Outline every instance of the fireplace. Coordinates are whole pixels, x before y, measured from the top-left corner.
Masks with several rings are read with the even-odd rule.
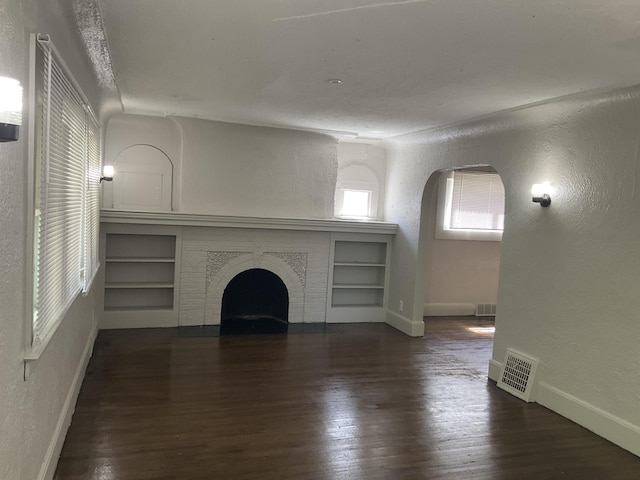
[[[224,290],[222,299],[220,335],[243,334],[286,333],[288,328],[289,294],[283,281],[275,274],[267,270],[254,268],[242,272],[235,276],[228,284]]]

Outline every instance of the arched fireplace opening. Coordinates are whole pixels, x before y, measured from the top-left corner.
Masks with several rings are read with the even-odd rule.
[[[288,328],[288,321],[289,299],[287,288],[281,279],[272,272],[262,269],[250,269],[239,274],[232,279],[224,290],[222,301],[221,322],[220,335],[239,334],[286,333]]]

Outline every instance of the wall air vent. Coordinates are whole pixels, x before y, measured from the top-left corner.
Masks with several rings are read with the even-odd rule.
[[[478,304],[476,305],[475,316],[495,316],[496,314],[496,304],[494,303],[488,303],[484,304]]]
[[[531,399],[534,383],[534,378],[539,360],[534,359],[509,348],[506,353],[505,358],[499,380],[497,384],[500,388],[527,402],[534,401]]]

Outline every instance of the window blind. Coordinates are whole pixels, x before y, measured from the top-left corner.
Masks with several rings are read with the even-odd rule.
[[[453,191],[451,201],[450,229],[478,230],[504,230],[504,218],[505,196],[504,187],[498,174],[482,172],[454,171]]]
[[[79,293],[86,287],[97,265],[99,206],[100,130],[83,97],[70,78],[47,38],[39,41],[36,59],[36,75],[41,77],[37,82],[40,87],[37,93],[40,113],[36,127],[39,143],[36,156],[37,174],[37,190],[35,202],[34,249],[34,294],[32,328],[32,347],[46,343]]]

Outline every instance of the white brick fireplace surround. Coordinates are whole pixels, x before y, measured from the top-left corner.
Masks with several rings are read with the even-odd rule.
[[[105,303],[103,328],[134,328],[138,327],[220,325],[222,299],[225,288],[235,276],[249,269],[265,269],[277,275],[285,284],[289,297],[289,323],[314,323],[342,321],[339,313],[332,312],[331,292],[333,287],[334,247],[336,241],[348,242],[352,240],[371,246],[370,241],[390,242],[397,229],[397,225],[379,222],[357,222],[336,220],[272,219],[168,213],[150,213],[104,210],[101,217],[102,227],[103,261],[105,265]],[[373,307],[348,306],[353,315],[345,315],[344,321],[360,321],[370,315],[368,308],[385,309],[386,295],[379,293],[378,303]],[[383,267],[374,283],[380,283],[380,292],[384,292],[386,278]],[[356,284],[343,287],[347,293],[361,291]],[[154,246],[164,239],[169,239],[168,247]],[[343,262],[343,271],[353,268]],[[370,318],[385,318],[383,313]],[[155,258],[156,254],[168,258]],[[356,272],[356,280],[361,281]]]

